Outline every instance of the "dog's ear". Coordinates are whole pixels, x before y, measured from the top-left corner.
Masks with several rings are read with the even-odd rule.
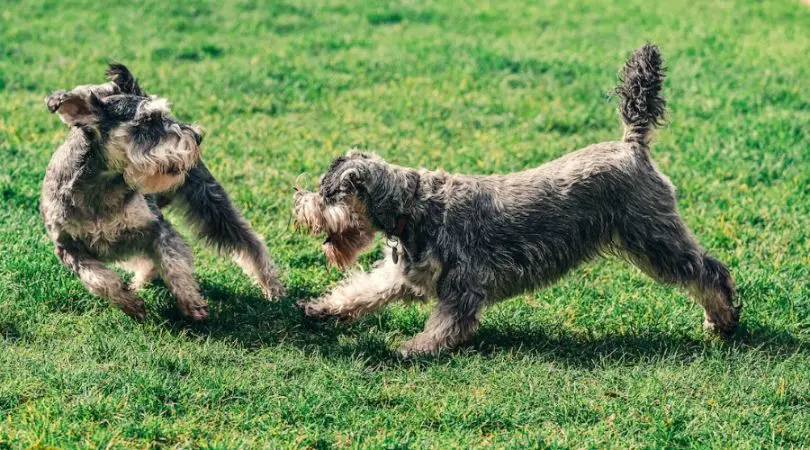
[[[54,92],[45,98],[46,105],[51,113],[58,113],[61,119],[70,126],[84,126],[93,125],[98,122],[98,116],[102,107],[102,103],[95,94],[91,93],[87,96],[80,96],[63,90]]]
[[[376,154],[362,151],[356,148],[352,148],[347,152],[346,157],[350,159],[360,159],[375,160],[379,159]]]
[[[344,171],[340,176],[339,184],[342,192],[349,193],[355,193],[362,184],[364,177],[362,168],[356,167],[351,167]]]
[[[126,94],[140,96],[147,96],[146,92],[142,90],[134,76],[125,65],[118,63],[111,63],[108,67],[106,74],[109,80],[115,84],[120,89],[121,93]]]
[[[320,188],[321,195],[328,201],[335,200],[345,195],[351,195],[357,193],[358,189],[362,187],[367,173],[367,168],[359,161],[350,159],[346,157],[338,157],[332,163],[330,167],[321,179]]]
[[[44,101],[46,106],[51,113],[55,113],[59,108],[63,102],[67,99],[70,94],[64,90],[58,90],[45,97]]]

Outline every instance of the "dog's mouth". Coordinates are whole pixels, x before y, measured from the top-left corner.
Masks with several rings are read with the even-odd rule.
[[[131,165],[124,170],[124,178],[127,183],[134,188],[145,194],[151,194],[167,192],[172,190],[185,183],[187,170],[184,170],[176,165],[172,165],[168,167],[162,167],[155,170],[147,170]],[[146,169],[152,169],[151,167]]]
[[[327,259],[331,264],[342,269],[354,264],[362,251],[369,247],[373,241],[374,235],[373,231],[356,228],[351,228],[340,234],[328,234],[323,243],[322,248]]]
[[[185,182],[185,172],[179,172],[173,173],[161,173],[142,176],[136,184],[139,190],[145,194],[153,194],[166,192],[176,188]]]

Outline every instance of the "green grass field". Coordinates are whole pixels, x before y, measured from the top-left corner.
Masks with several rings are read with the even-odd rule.
[[[3,0],[0,6],[0,448],[361,447],[384,448],[465,447],[801,447],[810,445],[810,81],[810,8],[797,0],[670,2],[596,0],[419,2],[243,1],[185,3]],[[631,266],[611,259],[580,267],[556,286],[502,303],[484,313],[482,329],[467,348],[439,357],[404,362],[394,357],[397,346],[421,329],[429,307],[404,304],[352,323],[310,322],[293,304],[322,293],[345,274],[326,267],[318,240],[292,231],[288,224],[296,176],[312,186],[333,157],[354,146],[375,150],[392,162],[471,173],[508,172],[534,166],[590,143],[620,138],[621,124],[607,95],[627,54],[648,40],[660,44],[668,65],[669,122],[654,142],[654,158],[678,187],[681,211],[702,243],[731,267],[746,305],[740,331],[728,342],[702,332],[702,310],[679,290],[656,285]],[[197,274],[213,311],[207,324],[192,326],[182,322],[166,289],[158,284],[144,292],[150,317],[140,325],[86,292],[78,280],[58,264],[38,213],[39,187],[50,156],[67,132],[41,101],[51,90],[102,81],[105,64],[113,59],[128,64],[147,90],[171,98],[177,116],[208,129],[203,157],[268,244],[290,293],[278,303],[267,303],[236,266],[195,243]],[[361,260],[365,267],[380,254],[379,247]]]

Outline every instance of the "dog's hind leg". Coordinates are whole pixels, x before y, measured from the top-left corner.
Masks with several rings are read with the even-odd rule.
[[[485,303],[486,295],[483,289],[470,284],[475,278],[460,272],[449,271],[441,277],[438,283],[438,302],[424,326],[424,330],[402,345],[401,353],[405,356],[416,354],[432,354],[444,349],[451,349],[465,342],[477,331],[479,324],[479,315]]]
[[[284,288],[279,282],[276,268],[262,239],[236,209],[230,200],[226,192],[201,161],[200,163],[188,172],[186,182],[178,188],[172,199],[172,204],[182,209],[188,222],[192,225],[198,235],[221,252],[230,256],[261,288],[267,298],[277,298],[284,295]]]
[[[86,288],[95,295],[106,298],[114,305],[131,317],[141,320],[147,317],[143,300],[137,297],[126,285],[119,275],[100,261],[93,257],[84,249],[82,245],[71,241],[62,240],[56,244],[55,253],[60,262],[77,274]]]
[[[685,287],[704,309],[704,327],[710,330],[723,333],[732,331],[738,324],[740,309],[733,304],[736,293],[733,280],[726,266],[706,252],[696,241],[674,208],[669,213],[657,212],[654,216],[641,214],[633,217],[620,232],[623,247],[632,261],[646,273],[658,281]]]
[[[312,317],[326,317],[331,316],[343,318],[355,318],[367,313],[381,308],[392,301],[412,295],[408,282],[402,271],[401,266],[395,264],[389,258],[385,258],[376,268],[369,272],[358,272],[340,283],[332,292],[318,299],[302,304],[306,315]]]
[[[208,304],[200,293],[198,284],[193,274],[193,258],[191,249],[178,233],[174,230],[168,222],[163,222],[153,249],[155,261],[159,272],[163,280],[176,299],[178,307],[183,315],[195,321],[200,321],[206,319],[208,315]]]

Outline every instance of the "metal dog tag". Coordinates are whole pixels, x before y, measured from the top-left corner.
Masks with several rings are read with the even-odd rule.
[[[394,264],[398,264],[399,258],[398,249],[399,241],[396,239],[392,239],[388,238],[386,243],[392,250],[392,259],[394,263]]]

